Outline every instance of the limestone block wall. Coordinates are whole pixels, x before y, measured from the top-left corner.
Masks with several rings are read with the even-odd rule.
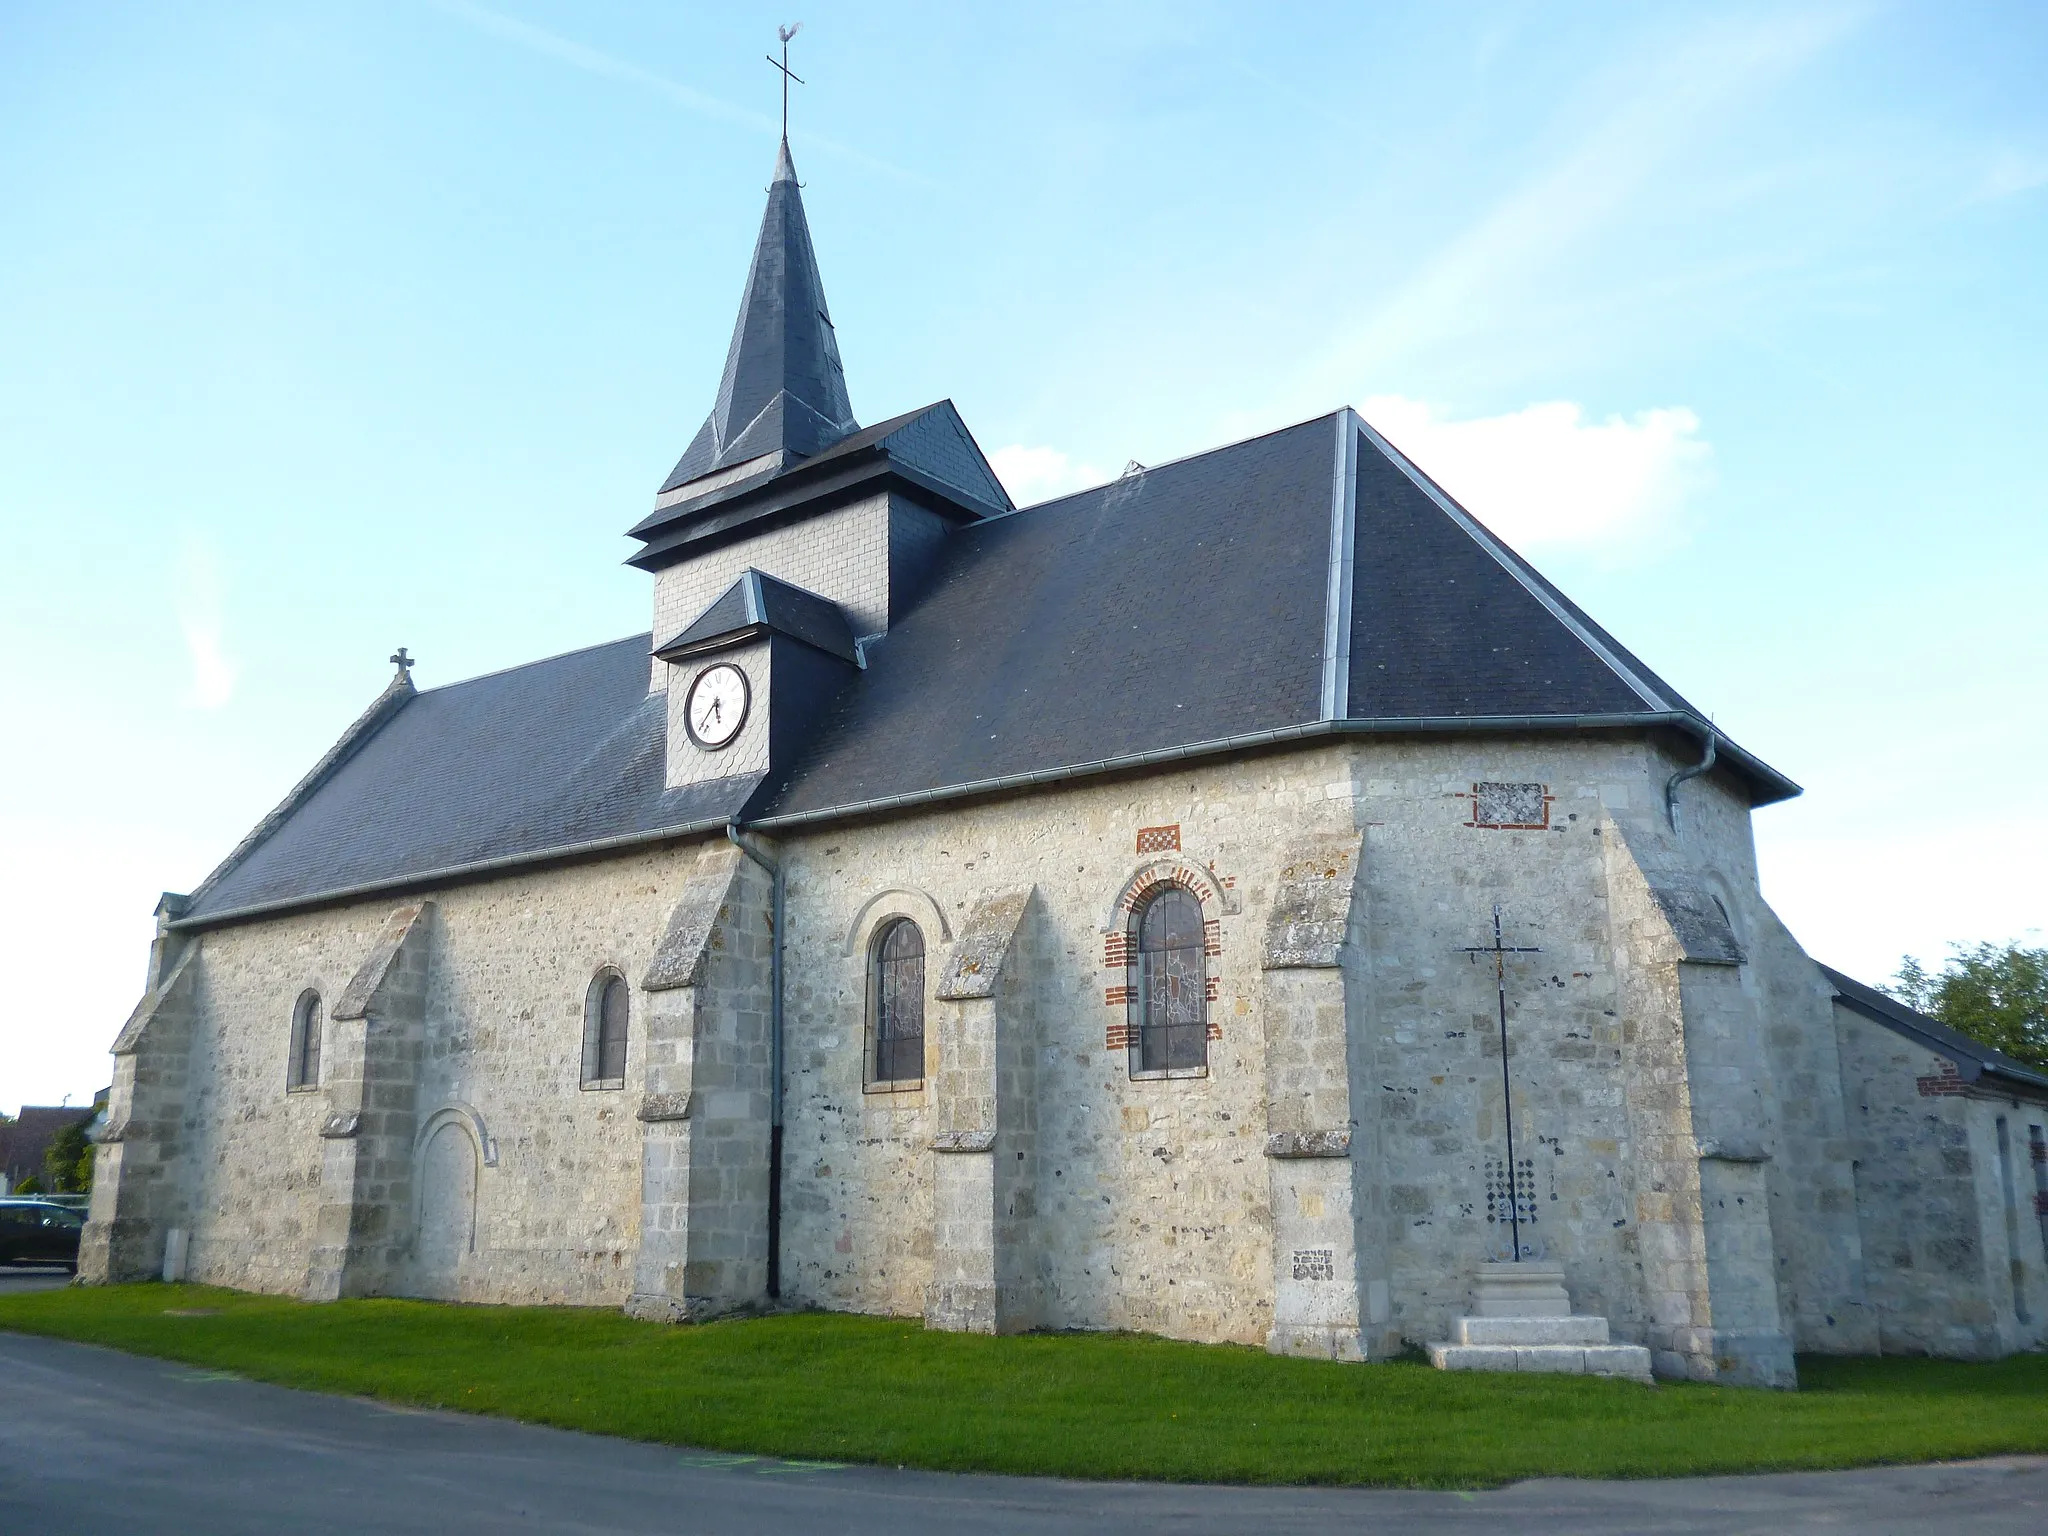
[[[429,1289],[469,1301],[623,1303],[639,1227],[640,1125],[635,1119],[644,1059],[644,1003],[636,997],[624,1090],[580,1089],[585,999],[593,977],[606,966],[635,977],[651,955],[697,849],[681,847],[440,892],[426,987],[416,1103],[418,1126],[452,1122],[473,1149],[472,1234],[454,1255],[433,1254],[434,1273],[423,1274],[413,1231],[389,1287],[402,1293]],[[330,1076],[317,1093],[285,1092],[292,1005],[303,989],[315,988],[329,1010],[374,946],[392,905],[375,902],[224,928],[204,935],[177,1180],[192,1235],[187,1270],[196,1279],[254,1290],[299,1293],[316,1246]]]
[[[1852,1160],[1856,1155],[1846,1120],[1831,989],[1764,897],[1759,885],[1749,811],[1715,778],[1685,785],[1679,830],[1668,836],[1723,907],[1746,959],[1737,979],[1759,1021],[1756,1048],[1770,1102],[1764,1168],[1772,1218],[1781,1316],[1801,1352],[1864,1353],[1877,1349],[1876,1323],[1864,1296],[1864,1268]]]
[[[2033,1183],[2026,1158],[2031,1126],[2048,1126],[2048,1107],[1967,1097],[1952,1062],[1844,1008],[1833,1013],[1857,1160],[1856,1185],[1869,1303],[1876,1316],[1882,1352],[1987,1358],[2041,1343],[2048,1300],[2041,1226],[2026,1198]],[[1995,1123],[2002,1115],[2008,1122],[2008,1159],[2015,1189],[2016,1220],[2007,1221]]]

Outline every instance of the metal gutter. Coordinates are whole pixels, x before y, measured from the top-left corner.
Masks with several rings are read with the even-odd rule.
[[[1230,753],[1330,737],[1357,735],[1404,735],[1613,730],[1673,727],[1704,738],[1712,728],[1688,712],[1664,711],[1655,713],[1575,715],[1422,717],[1324,720],[1188,744],[842,804],[811,811],[768,816],[748,821],[750,827],[773,829],[814,824],[869,815]]]

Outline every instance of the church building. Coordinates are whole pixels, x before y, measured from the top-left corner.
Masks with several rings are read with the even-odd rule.
[[[712,410],[631,530],[651,593],[649,632],[422,692],[410,663],[193,894],[163,896],[144,996],[114,1042],[115,1079],[81,1263],[88,1282],[177,1277],[316,1300],[373,1295],[606,1306],[673,1322],[780,1305],[909,1317],[946,1330],[1123,1329],[1365,1362],[1464,1334],[1481,1273],[1550,1274],[1562,1306],[1665,1377],[1793,1386],[1799,1352],[1996,1356],[2048,1340],[2048,1079],[1809,959],[1760,893],[1750,818],[1799,788],[1732,740],[1349,408],[1018,509],[950,401],[858,424],[786,142]]]

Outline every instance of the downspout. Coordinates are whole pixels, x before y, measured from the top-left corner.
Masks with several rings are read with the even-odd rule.
[[[770,1155],[767,1221],[767,1295],[778,1300],[781,1294],[780,1232],[781,1224],[781,1183],[784,1135],[783,1114],[783,1046],[784,1026],[783,945],[786,883],[780,862],[770,857],[741,831],[736,818],[725,824],[729,841],[771,876],[770,1063]]]
[[[1678,770],[1668,779],[1665,790],[1667,818],[1673,832],[1679,831],[1677,791],[1682,784],[1709,771],[1715,764],[1717,752],[1717,733],[1710,723],[1706,734],[1703,757],[1697,764]]]

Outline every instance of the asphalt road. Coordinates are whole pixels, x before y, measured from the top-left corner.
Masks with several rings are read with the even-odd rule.
[[[125,1529],[168,1535],[331,1531],[356,1536],[396,1533],[779,1533],[822,1531],[858,1536],[1084,1533],[1503,1533],[1717,1533],[1852,1529],[1864,1533],[2029,1533],[2048,1529],[2048,1457],[1842,1473],[1632,1483],[1532,1482],[1475,1494],[1102,1484],[905,1472],[692,1452],[287,1390],[219,1373],[52,1340],[0,1333],[0,1529],[8,1536],[70,1536]]]
[[[0,1265],[0,1295],[57,1288],[67,1285],[72,1277],[68,1269],[56,1266],[24,1266]]]

